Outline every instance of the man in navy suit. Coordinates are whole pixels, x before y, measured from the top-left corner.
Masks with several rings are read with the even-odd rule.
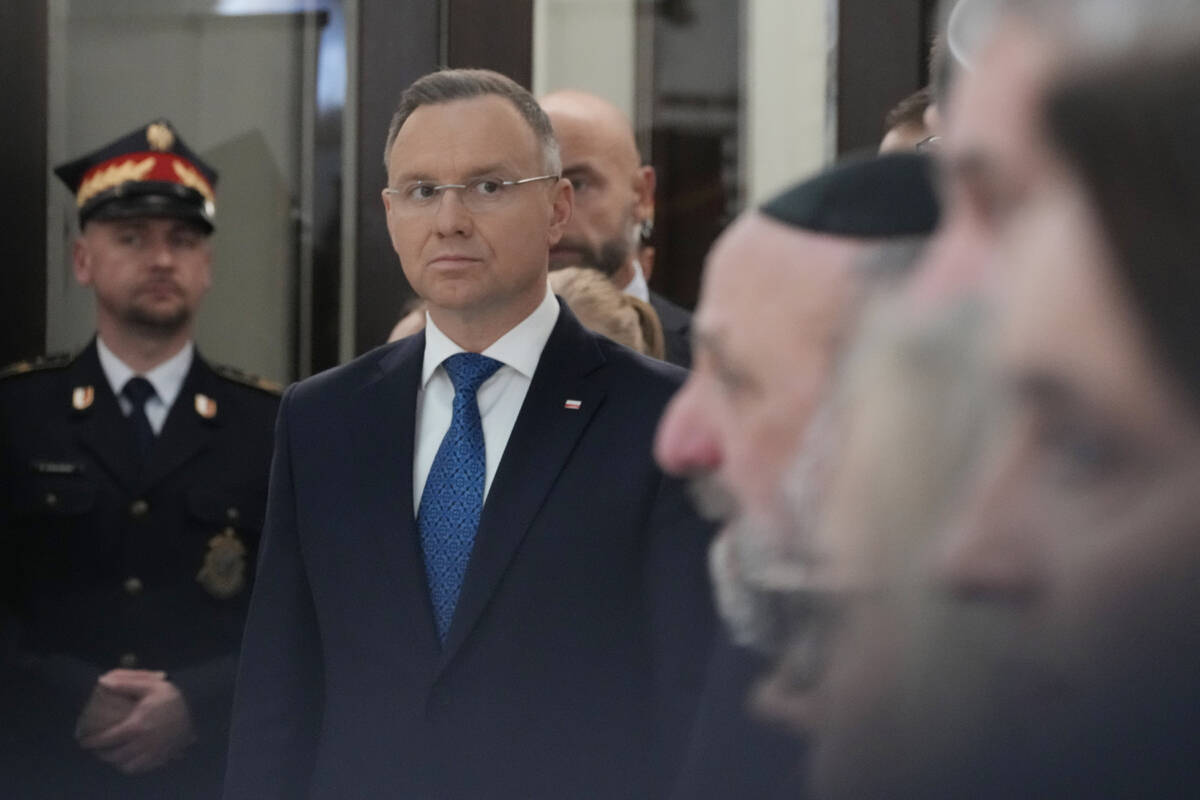
[[[282,402],[260,567],[246,632],[235,705],[226,797],[591,798],[662,796],[682,756],[713,630],[703,558],[711,531],[691,512],[680,483],[663,475],[650,456],[654,425],[684,373],[587,332],[547,288],[548,254],[570,216],[573,197],[548,120],[528,92],[503,76],[481,70],[448,70],[421,78],[404,92],[387,137],[384,200],[391,241],[409,281],[428,306],[427,329],[292,387]]]

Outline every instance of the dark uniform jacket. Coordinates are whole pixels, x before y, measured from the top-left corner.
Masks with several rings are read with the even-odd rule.
[[[238,651],[263,516],[278,395],[231,370],[210,368],[197,354],[157,439],[140,469],[131,421],[124,417],[102,370],[94,342],[77,357],[53,359],[10,371],[0,381],[0,620],[4,649],[0,685],[0,794],[17,797],[218,797]],[[126,777],[81,749],[73,739],[74,725],[100,674],[121,666],[166,671],[187,702],[198,739],[181,759],[146,776]]]

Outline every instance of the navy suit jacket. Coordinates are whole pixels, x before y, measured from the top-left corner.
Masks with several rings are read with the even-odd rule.
[[[704,558],[711,530],[694,515],[678,481],[664,477],[650,458],[657,417],[684,374],[586,331],[564,306],[542,355],[486,501],[455,617],[443,646],[435,632],[412,501],[413,431],[424,344],[420,333],[289,388],[281,407],[262,554],[241,659],[225,797],[230,798],[636,798],[663,796],[679,764],[702,680],[713,627]],[[563,406],[568,399],[581,401],[577,411]]]
[[[691,329],[692,313],[651,289],[648,300],[658,315],[664,334],[665,353],[664,360],[690,370],[692,364]]]

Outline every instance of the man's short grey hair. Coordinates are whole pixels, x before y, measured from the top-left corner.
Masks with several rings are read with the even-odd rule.
[[[558,144],[548,117],[529,91],[513,80],[497,72],[481,69],[447,69],[425,75],[409,86],[402,94],[389,126],[384,153],[384,165],[386,170],[394,142],[401,128],[414,111],[422,106],[439,104],[487,96],[497,96],[509,100],[528,124],[538,140],[546,173],[557,175],[561,173],[561,158]]]

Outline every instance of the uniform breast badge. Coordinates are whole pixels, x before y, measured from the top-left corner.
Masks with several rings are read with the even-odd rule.
[[[246,548],[232,527],[227,527],[224,531],[209,540],[209,549],[205,557],[203,565],[196,577],[197,581],[213,596],[218,599],[228,599],[238,594],[245,585],[246,559]]]

